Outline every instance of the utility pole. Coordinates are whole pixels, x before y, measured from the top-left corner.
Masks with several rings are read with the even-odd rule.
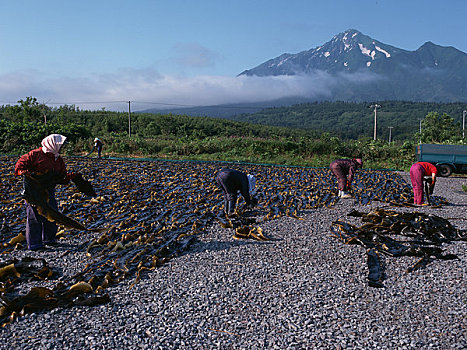
[[[389,129],[389,145],[391,143],[392,129],[394,128],[392,126],[388,127]]]
[[[370,106],[370,108],[374,108],[374,141],[376,141],[377,137],[377,109],[380,108],[381,108],[381,106],[377,104],[374,104]]]
[[[128,101],[128,130],[129,138],[131,138],[131,101]]]
[[[467,112],[467,110],[464,110],[463,113],[462,128],[462,138],[464,141],[465,137],[465,119]]]
[[[419,119],[419,144],[421,144],[422,130],[422,119]]]

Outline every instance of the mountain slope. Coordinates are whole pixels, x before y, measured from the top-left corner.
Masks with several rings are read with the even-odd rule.
[[[285,54],[265,62],[252,69],[243,71],[240,75],[264,77],[286,75],[315,76],[324,72],[329,75],[330,79],[335,79],[330,100],[349,100],[358,101],[381,100],[402,100],[444,102],[467,101],[467,54],[452,47],[444,47],[428,42],[415,51],[409,51],[379,42],[355,30],[349,30],[334,36],[332,40],[317,48],[295,54]]]

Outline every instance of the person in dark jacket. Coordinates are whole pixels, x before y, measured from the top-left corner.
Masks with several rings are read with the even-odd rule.
[[[414,204],[419,205],[424,205],[424,177],[427,176],[431,177],[430,187],[430,191],[432,194],[436,180],[438,172],[437,168],[433,164],[426,162],[417,162],[411,166],[410,171],[410,176],[413,188],[414,196]]]
[[[255,192],[256,179],[253,175],[247,174],[240,171],[226,168],[222,168],[217,174],[215,180],[222,191],[224,196],[224,210],[227,215],[231,215],[235,213],[235,211],[238,195],[238,191],[242,195],[248,207],[253,207],[258,203],[254,196]]]
[[[94,141],[94,148],[96,148],[98,153],[98,158],[101,158],[101,154],[103,145],[103,143],[99,138],[95,138]]]
[[[330,168],[333,174],[337,177],[338,183],[339,194],[338,194],[340,198],[351,198],[351,196],[348,192],[354,177],[354,175],[357,169],[362,168],[363,163],[361,158],[355,159],[339,159],[334,161],[330,164]]]
[[[52,134],[43,139],[40,148],[35,149],[20,157],[15,166],[15,176],[27,175],[36,176],[43,175],[49,172],[54,172],[63,176],[66,183],[76,175],[72,173],[67,173],[66,167],[63,158],[59,155],[66,140],[65,136],[57,134]],[[26,202],[26,213],[27,217],[26,226],[26,238],[28,249],[33,250],[44,248],[44,245],[54,245],[56,242],[57,225],[53,222],[49,222],[44,216],[40,215],[35,207]],[[58,206],[55,197],[55,184],[51,184],[47,187],[49,198],[49,205],[58,211]]]

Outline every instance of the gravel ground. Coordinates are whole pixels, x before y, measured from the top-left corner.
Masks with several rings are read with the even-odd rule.
[[[359,220],[345,215],[352,209],[368,212],[373,208],[387,206],[379,201],[366,206],[354,205],[353,200],[341,200],[334,209],[323,208],[305,213],[302,220],[283,218],[261,224],[266,234],[278,240],[269,242],[239,241],[231,239],[233,231],[215,226],[199,237],[189,250],[144,277],[134,288],[129,289],[132,279],[108,289],[112,303],[96,307],[78,307],[28,315],[0,330],[0,349],[7,349],[241,349],[432,349],[465,349],[467,345],[467,242],[456,242],[446,247],[446,252],[457,254],[461,260],[435,261],[423,268],[407,275],[404,271],[416,261],[414,257],[384,258],[386,278],[382,289],[368,287],[365,249],[361,247],[345,245],[329,235],[331,223],[336,219]],[[448,219],[458,228],[467,229],[467,194],[462,192],[461,185],[467,182],[467,177],[440,178],[434,193],[443,196],[452,204],[441,208],[389,208],[395,210],[431,213]],[[83,266],[77,263],[83,258],[77,253],[59,257],[69,244],[74,245],[81,242],[68,239],[64,245],[51,252],[17,252],[18,256],[43,256],[54,266],[60,266],[64,275],[71,275]]]

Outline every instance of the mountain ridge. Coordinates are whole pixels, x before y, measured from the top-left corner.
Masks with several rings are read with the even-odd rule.
[[[251,69],[245,70],[238,75],[265,77],[271,76],[290,75],[313,76],[323,71],[336,79],[337,85],[333,90],[329,100],[343,100],[362,101],[367,99],[374,100],[383,100],[387,99],[398,100],[438,102],[460,102],[467,101],[467,54],[451,46],[443,47],[428,40],[415,51],[404,50],[376,40],[354,29],[350,29],[336,35],[329,41],[320,46],[294,54],[282,54]],[[357,84],[349,78],[347,83],[338,74],[357,74],[376,74],[371,81]],[[374,92],[370,94],[362,89],[369,89]]]
[[[300,67],[300,73],[306,73],[310,68],[317,69],[321,69],[328,72],[332,72],[336,62],[341,69],[350,70],[354,70],[363,67],[352,67],[345,63],[348,58],[358,59],[358,62],[364,62],[367,68],[371,68],[373,63],[380,63],[382,59],[388,59],[400,56],[408,60],[408,63],[418,58],[417,55],[430,50],[431,54],[434,50],[441,50],[462,55],[467,59],[467,54],[451,46],[441,46],[428,41],[421,45],[417,50],[411,51],[398,48],[389,44],[385,44],[366,35],[354,29],[350,29],[336,35],[329,41],[320,46],[294,54],[284,53],[253,68],[245,70],[236,76],[247,75],[265,76],[272,75],[295,75],[297,72],[293,70],[287,71],[283,68],[295,68]],[[261,69],[268,68],[267,74],[262,74]],[[306,65],[302,65],[305,60]]]
[[[298,95],[290,94],[279,99],[252,103],[226,103],[222,105],[187,108],[153,109],[140,112],[157,113],[167,113],[226,117],[250,111],[255,112],[263,108],[282,106],[289,104],[326,101],[366,102],[377,101],[401,101],[446,103],[467,102],[467,54],[452,46],[440,46],[429,40],[413,51],[402,49],[379,41],[353,28],[335,35],[332,39],[320,46],[294,54],[285,53],[268,60],[253,68],[245,70],[236,76],[257,77],[291,76],[295,75],[305,79],[318,77],[317,81],[325,83],[324,87],[317,86],[313,95],[305,93]]]

